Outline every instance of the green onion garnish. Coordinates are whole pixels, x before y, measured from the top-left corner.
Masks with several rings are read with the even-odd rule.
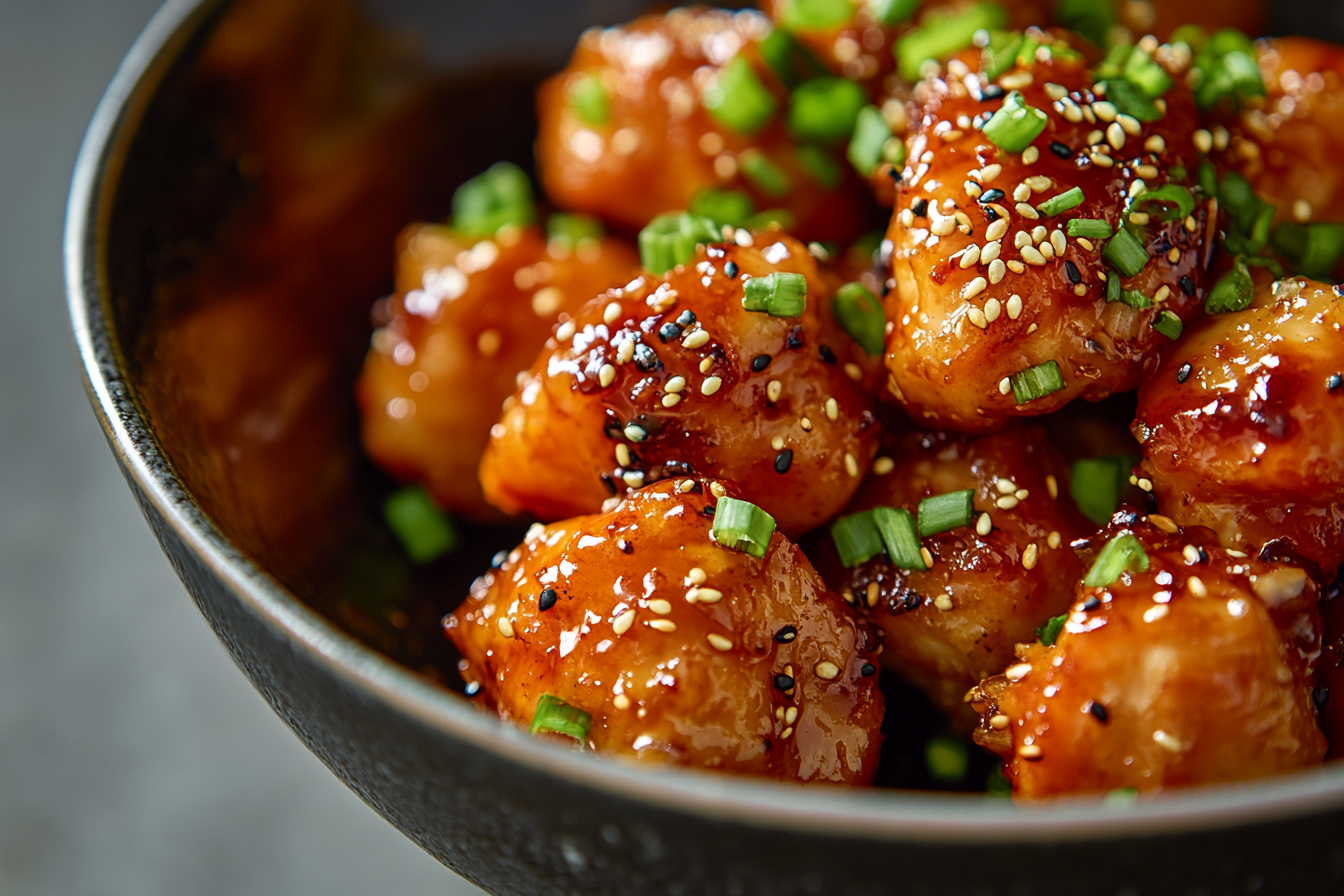
[[[915,571],[926,571],[927,567],[923,559],[914,517],[906,510],[887,507],[880,507],[872,510],[873,518],[891,560],[899,569]]]
[[[1080,34],[1096,46],[1103,47],[1107,45],[1110,31],[1116,22],[1117,13],[1115,0],[1057,0],[1054,11],[1054,18],[1063,26]]]
[[[1234,29],[1225,29],[1215,34],[1195,55],[1192,66],[1196,79],[1194,91],[1196,101],[1201,109],[1209,108],[1225,97],[1232,99],[1235,105],[1250,97],[1264,97],[1266,93],[1254,45],[1246,35]]]
[[[563,244],[572,249],[581,242],[600,239],[604,235],[605,231],[600,220],[593,216],[576,213],[554,213],[547,218],[548,242]]]
[[[396,491],[385,500],[383,510],[385,519],[409,557],[418,564],[427,563],[455,549],[458,542],[458,535],[450,517],[439,508],[420,486],[411,486]]]
[[[774,95],[763,85],[746,58],[739,55],[724,67],[714,82],[703,92],[702,103],[719,123],[738,133],[750,136],[759,131],[775,115],[777,104]]]
[[[606,90],[598,76],[590,74],[579,77],[570,82],[568,90],[569,106],[579,120],[590,126],[599,126],[608,122],[610,115],[609,98]]]
[[[1008,71],[1020,62],[1030,63],[1039,43],[1033,38],[1029,38],[1021,32],[992,31],[989,35],[989,40],[982,50],[981,59],[981,67],[987,81],[992,81]]]
[[[1016,403],[1021,405],[1066,388],[1058,362],[1051,360],[1011,375],[1010,382]]]
[[[960,527],[969,525],[974,515],[973,504],[974,490],[964,490],[930,497],[922,500],[918,507],[918,532],[921,537],[928,537]]]
[[[1007,153],[1020,153],[1028,147],[1045,128],[1047,120],[1046,113],[1027,104],[1019,91],[1014,91],[1006,97],[1003,105],[985,124],[982,130],[986,138]]]
[[[1138,290],[1122,289],[1119,300],[1133,308],[1138,309],[1144,309],[1150,307],[1152,303],[1150,299]]]
[[[1102,257],[1126,278],[1133,278],[1147,265],[1150,257],[1142,242],[1127,229],[1121,228],[1105,245],[1102,252]]]
[[[756,558],[763,558],[765,554],[776,525],[774,518],[754,504],[725,496],[718,501],[712,526],[712,532],[717,543],[727,548],[744,552]]]
[[[535,734],[539,731],[551,731],[574,738],[582,744],[586,742],[592,721],[591,715],[549,694],[543,694],[539,699],[534,717],[530,726],[530,733]]]
[[[858,112],[853,135],[848,148],[847,157],[856,170],[865,177],[869,177],[883,160],[883,149],[888,140],[892,138],[891,128],[879,109],[873,106],[866,106]]]
[[[738,160],[739,166],[745,176],[755,185],[770,196],[783,197],[792,190],[792,182],[787,173],[773,162],[759,149],[751,148],[742,153]]]
[[[849,138],[853,131],[858,114],[869,103],[866,91],[856,82],[848,79],[828,76],[816,78],[801,85],[791,95],[787,118],[789,129],[796,139],[826,144],[832,144]]]
[[[1104,806],[1124,808],[1135,805],[1138,800],[1138,789],[1132,786],[1113,789],[1105,794],[1102,801]]]
[[[1254,297],[1254,285],[1244,258],[1238,257],[1234,261],[1233,269],[1222,276],[1210,292],[1206,300],[1205,309],[1208,314],[1217,314],[1242,311],[1249,307]]]
[[[1106,278],[1106,302],[1122,301],[1124,291],[1122,279],[1118,274],[1113,273]]]
[[[1152,322],[1152,328],[1160,334],[1174,341],[1181,336],[1183,329],[1183,324],[1180,318],[1175,313],[1164,309]]]
[[[774,317],[797,317],[802,315],[806,309],[807,283],[805,275],[788,272],[774,272],[763,277],[750,277],[744,283],[743,307],[748,311],[765,312]]]
[[[795,223],[795,217],[790,210],[782,208],[772,208],[761,211],[748,220],[746,227],[752,231],[766,230],[775,225],[784,230],[792,230]]]
[[[870,356],[879,357],[885,352],[886,318],[881,302],[861,283],[847,283],[837,290],[832,306],[833,314],[840,325]]]
[[[931,778],[946,783],[955,783],[963,781],[969,769],[969,752],[964,741],[951,737],[934,737],[927,741],[925,751],[926,766]]]
[[[991,770],[986,779],[986,795],[991,798],[1011,798],[1012,792],[1012,783],[1005,774],[1001,765],[997,763]]]
[[[1071,479],[1071,494],[1081,513],[1096,525],[1104,525],[1115,512],[1119,505],[1120,495],[1129,473],[1134,465],[1134,459],[1123,454],[1078,460],[1073,464]]]
[[[1037,208],[1040,213],[1047,216],[1054,216],[1079,206],[1084,200],[1083,192],[1080,187],[1076,186],[1067,191],[1041,203]]]
[[[717,225],[710,218],[683,213],[664,214],[656,218],[640,232],[638,239],[642,265],[654,275],[660,275],[692,259],[698,244],[708,244],[721,241],[722,234]]]
[[[894,26],[908,21],[919,6],[920,0],[868,0],[868,4],[871,15],[876,22],[885,26]]]
[[[1106,587],[1114,583],[1124,571],[1143,572],[1149,568],[1149,560],[1140,543],[1133,534],[1126,532],[1116,536],[1101,549],[1083,581],[1084,587]]]
[[[1068,613],[1050,619],[1041,627],[1037,629],[1038,638],[1041,644],[1047,647],[1054,646],[1068,618]]]
[[[535,209],[530,181],[521,168],[509,162],[500,162],[460,186],[454,194],[452,204],[452,226],[461,234],[472,237],[492,237],[502,228],[508,226],[522,227],[532,223],[535,218]]]
[[[1067,235],[1071,237],[1081,237],[1097,239],[1109,238],[1114,232],[1110,224],[1103,220],[1089,219],[1070,219],[1066,225]]]
[[[711,188],[704,188],[693,195],[688,208],[689,214],[710,219],[716,224],[743,227],[756,213],[756,207],[751,197],[744,192],[735,190],[724,191]]]
[[[1196,202],[1189,189],[1175,184],[1168,184],[1156,189],[1143,191],[1133,198],[1132,208],[1138,209],[1150,203],[1156,203],[1173,206],[1173,210],[1161,216],[1161,220],[1167,222],[1183,219],[1192,214],[1195,208]]]
[[[1212,163],[1203,160],[1196,168],[1196,180],[1205,198],[1217,198],[1222,201],[1219,188],[1216,170]]]
[[[1328,280],[1344,252],[1344,224],[1318,222],[1307,224],[1285,223],[1279,226],[1274,233],[1271,242],[1272,249],[1289,262],[1294,272],[1318,280]]]
[[[1007,13],[1002,6],[992,2],[981,2],[961,13],[933,20],[897,39],[893,48],[901,77],[912,82],[919,79],[922,65],[929,60],[940,61],[972,45],[977,31],[1001,29],[1007,26]]]
[[[843,173],[840,165],[828,151],[818,146],[804,144],[798,146],[796,152],[800,164],[815,180],[827,189],[834,189],[840,184]]]
[[[850,21],[854,13],[854,8],[848,0],[789,0],[781,14],[780,21],[782,25],[792,31],[809,30],[826,30],[836,28]]]
[[[880,554],[883,548],[881,536],[878,531],[870,510],[839,518],[831,527],[832,538],[845,568],[852,568]]]
[[[826,73],[826,70],[811,52],[801,45],[795,38],[782,28],[777,28],[772,30],[758,42],[758,49],[763,59],[787,89],[792,90],[804,81]]]
[[[1114,105],[1119,113],[1127,115],[1144,122],[1153,122],[1162,118],[1163,114],[1151,97],[1146,94],[1143,89],[1127,80],[1119,78],[1097,82],[1105,85],[1105,95],[1107,100]]]
[[[1159,98],[1172,87],[1173,82],[1169,74],[1142,49],[1128,45],[1117,45],[1111,49],[1105,61],[1096,69],[1095,78],[1108,81],[1120,78],[1139,89],[1148,98]]]

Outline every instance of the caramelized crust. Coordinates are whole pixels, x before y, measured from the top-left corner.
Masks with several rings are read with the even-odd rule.
[[[610,512],[534,528],[501,566],[477,580],[466,603],[444,621],[446,631],[463,653],[466,678],[480,685],[480,700],[508,721],[529,725],[541,695],[552,695],[592,715],[588,747],[641,762],[687,765],[802,782],[869,783],[877,764],[883,703],[866,626],[826,587],[800,550],[776,532],[763,559],[719,546],[711,538],[711,511],[724,487],[707,479],[657,483],[630,495]]]
[[[1124,572],[1111,586],[1090,588],[1080,584],[1073,609],[1054,646],[1021,645],[1018,662],[968,695],[983,716],[976,740],[1002,755],[1017,799],[1032,800],[1068,794],[1098,794],[1126,786],[1146,793],[1168,788],[1250,779],[1320,764],[1326,749],[1311,698],[1313,668],[1322,648],[1317,586],[1301,568],[1230,555],[1207,530],[1196,528],[1169,534],[1123,510],[1090,545],[1095,550],[1123,531],[1137,536],[1149,558],[1146,572]]]
[[[503,400],[513,392],[518,374],[527,369],[556,324],[612,284],[624,282],[639,264],[632,248],[613,238],[582,242],[577,251],[548,242],[537,227],[502,232],[495,240],[466,240],[444,225],[415,225],[404,231],[398,241],[397,292],[383,308],[388,320],[376,333],[358,388],[365,449],[374,461],[401,480],[420,482],[443,507],[480,519],[499,515],[484,502],[475,472]]]
[[[1344,302],[1333,287],[1296,278],[1261,285],[1250,310],[1203,317],[1166,356],[1160,369],[1141,389],[1133,431],[1144,447],[1144,470],[1150,475],[1161,510],[1179,523],[1213,528],[1223,545],[1252,553],[1268,542],[1287,538],[1299,555],[1319,565],[1328,579],[1344,558],[1344,352]]]
[[[692,261],[659,279],[647,274],[590,302],[549,341],[494,429],[479,472],[487,500],[504,511],[557,519],[598,511],[606,499],[667,476],[708,475],[738,482],[746,498],[772,514],[785,534],[795,536],[829,519],[851,498],[876,450],[879,429],[860,383],[862,368],[840,362],[850,351],[848,338],[837,330],[826,307],[831,290],[826,278],[803,244],[777,231],[737,234],[752,247],[729,244],[700,247]],[[807,281],[807,308],[800,318],[776,317],[743,309],[744,280],[778,271],[803,274]]]

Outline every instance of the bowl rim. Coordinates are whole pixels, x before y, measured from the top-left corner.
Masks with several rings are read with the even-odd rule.
[[[133,44],[99,103],[84,138],[72,176],[64,235],[64,264],[68,309],[86,390],[108,442],[129,480],[145,501],[248,611],[333,677],[436,731],[534,771],[615,796],[726,822],[819,835],[921,843],[1016,843],[1082,841],[1219,829],[1344,808],[1344,762],[1254,782],[1205,787],[1118,807],[1074,798],[1028,809],[981,797],[888,790],[811,787],[677,768],[651,770],[538,741],[475,708],[463,696],[432,684],[346,634],[302,602],[233,546],[187,491],[139,405],[112,323],[105,254],[120,170],[147,105],[195,35],[228,0],[166,0]]]

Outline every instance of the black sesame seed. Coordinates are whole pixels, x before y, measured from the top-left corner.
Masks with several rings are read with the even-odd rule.
[[[658,332],[659,337],[665,342],[677,339],[681,337],[683,333],[683,328],[674,322],[667,322],[661,326]]]
[[[1071,284],[1076,285],[1082,282],[1081,275],[1075,263],[1070,260],[1065,260],[1065,266],[1066,274]]]
[[[624,427],[614,416],[608,416],[603,425],[604,434],[609,438],[616,441],[624,441]]]
[[[702,514],[707,517],[713,518],[715,514],[715,507],[712,505],[708,505],[701,510]]]
[[[635,347],[634,354],[634,361],[638,369],[644,372],[656,371],[662,369],[662,363],[655,351],[648,346],[640,344]]]
[[[728,261],[725,266],[724,270],[726,275],[731,278],[737,278],[739,271],[739,269],[736,263],[732,261]]]
[[[902,175],[901,170],[890,164],[885,169],[888,176],[895,182],[899,184],[902,179]]]
[[[822,344],[819,348],[819,354],[824,363],[829,365],[833,365],[837,363],[836,355],[830,347]]]
[[[634,547],[633,543],[625,539],[619,539],[617,542],[617,548],[627,555],[632,554]]]
[[[984,210],[987,219],[989,223],[992,223],[1000,218],[999,213],[994,208],[986,206]]]
[[[979,98],[981,102],[987,102],[999,99],[1005,96],[1006,93],[1005,88],[997,84],[990,84],[981,90]]]
[[[911,611],[919,607],[923,602],[923,596],[912,590],[905,595],[904,601],[906,610]]]
[[[911,206],[911,210],[915,217],[926,217],[928,209],[928,199],[920,198],[915,201]]]
[[[680,314],[676,320],[676,323],[683,327],[688,327],[696,321],[696,316],[693,311],[687,309]]]
[[[1183,275],[1178,282],[1180,289],[1187,296],[1194,296],[1196,291],[1195,286],[1191,278],[1187,275]]]
[[[557,603],[558,597],[557,592],[553,589],[548,588],[542,591],[540,595],[538,604],[540,611],[544,612],[549,610]]]
[[[1067,159],[1071,157],[1073,152],[1069,146],[1057,141],[1052,141],[1049,146],[1050,150],[1058,157],[1062,159]]]
[[[1329,688],[1325,686],[1319,686],[1312,691],[1312,698],[1314,703],[1318,710],[1323,710],[1329,701]]]
[[[607,473],[602,473],[600,477],[603,484],[610,496],[614,497],[617,493],[617,489],[615,484],[611,475]]]
[[[1110,720],[1107,712],[1103,705],[1098,702],[1094,701],[1090,704],[1089,711],[1099,722],[1106,723]]]
[[[773,746],[771,739],[764,739],[763,742],[765,748],[767,752],[771,751]]]
[[[1101,602],[1095,595],[1087,597],[1082,605],[1082,610],[1089,612],[1098,608],[1101,606]]]
[[[772,356],[768,354],[760,354],[753,358],[751,365],[752,372],[759,373],[765,370],[771,362]]]
[[[776,456],[774,463],[774,468],[777,473],[782,474],[789,472],[792,462],[794,453],[792,449],[785,449]]]
[[[1344,374],[1336,373],[1329,376],[1326,381],[1326,387],[1327,391],[1332,393],[1339,389],[1344,383]]]
[[[785,692],[792,690],[795,686],[795,680],[790,676],[782,673],[774,676],[773,681],[774,687],[779,690]]]
[[[860,673],[862,677],[869,677],[875,674],[876,670],[875,666],[870,663],[865,663],[861,666]]]
[[[786,345],[788,349],[796,349],[802,347],[804,343],[801,326],[794,326],[790,331],[787,338]]]
[[[994,203],[1004,199],[1006,194],[1003,190],[996,188],[992,188],[982,193],[978,200],[982,204]]]
[[[492,556],[491,563],[491,568],[496,569],[501,568],[506,561],[508,556],[508,551],[499,551]]]
[[[774,634],[774,640],[778,643],[788,643],[793,641],[797,637],[798,631],[796,627],[792,625],[786,625]]]
[[[1203,547],[1199,547],[1198,550],[1200,560],[1199,563],[1205,563],[1209,562],[1208,554]]]
[[[1179,368],[1176,376],[1178,384],[1183,384],[1189,377],[1192,372],[1192,366],[1190,363],[1186,363]]]
[[[1332,290],[1337,297],[1344,298],[1344,284],[1339,284],[1332,287]]]

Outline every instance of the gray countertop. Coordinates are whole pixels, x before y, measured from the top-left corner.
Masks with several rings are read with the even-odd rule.
[[[272,713],[221,648],[164,559],[113,462],[84,395],[66,325],[59,245],[67,184],[84,127],[123,53],[158,4],[150,0],[0,0],[0,455],[0,892],[9,896],[180,896],[184,894],[469,894],[481,892],[442,868],[366,807],[318,762]]]

